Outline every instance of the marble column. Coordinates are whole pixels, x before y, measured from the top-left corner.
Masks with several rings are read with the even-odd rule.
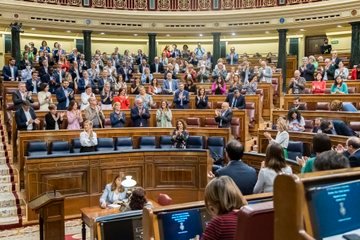
[[[16,64],[19,64],[21,59],[21,49],[22,49],[20,45],[20,33],[22,32],[21,28],[22,26],[21,22],[20,24],[16,22],[15,23],[10,25],[11,29],[11,51],[12,57],[16,59]]]
[[[92,57],[91,42],[91,35],[92,31],[90,30],[83,30],[83,43],[84,49],[85,59],[89,67],[90,66],[91,66]]]
[[[158,34],[154,33],[148,33],[149,41],[149,46],[148,46],[149,48],[148,63],[151,64],[154,62],[154,58],[157,56],[156,45],[156,35]]]
[[[350,23],[352,27],[351,49],[351,53],[350,64],[349,68],[351,68],[355,65],[356,65],[360,64],[360,22],[354,22]]]
[[[220,49],[220,39],[221,33],[217,32],[213,33],[212,32],[213,38],[213,54],[212,52],[213,59],[213,68],[214,68],[216,64],[218,59],[219,59],[221,54]]]
[[[282,77],[283,85],[282,87],[284,93],[286,90],[286,64],[287,60],[286,43],[286,38],[288,29],[278,29],[279,36],[278,51],[278,57],[277,68],[281,68],[282,70]]]

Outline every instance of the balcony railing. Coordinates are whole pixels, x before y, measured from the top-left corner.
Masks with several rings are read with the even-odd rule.
[[[59,5],[63,5],[81,7],[104,8],[110,9],[129,10],[161,11],[200,11],[223,10],[234,10],[256,8],[272,7],[296,4],[301,4],[322,1],[324,0],[24,0],[26,1]]]

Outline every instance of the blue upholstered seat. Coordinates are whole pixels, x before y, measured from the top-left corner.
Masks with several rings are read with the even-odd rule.
[[[207,145],[211,156],[214,162],[214,164],[218,165],[222,165],[224,157],[224,154],[225,142],[223,137],[209,137],[207,140]]]
[[[287,149],[288,153],[288,158],[292,160],[296,160],[296,157],[302,157],[303,153],[303,142],[297,141],[289,141],[289,144]]]
[[[81,146],[80,139],[78,138],[76,138],[72,140],[72,150],[70,150],[74,153],[80,153],[80,150]]]
[[[140,136],[139,147],[141,149],[155,149],[156,147],[156,145],[155,136],[142,136],[141,138]]]
[[[203,137],[201,136],[189,136],[188,140],[187,141],[187,148],[203,149],[204,148]]]
[[[129,150],[133,149],[133,145],[132,138],[130,137],[118,137],[116,140],[116,145],[115,147],[117,151],[120,151]]]
[[[105,152],[114,151],[114,143],[113,138],[98,138],[98,140],[97,151],[101,152]]]
[[[69,142],[67,141],[55,141],[51,143],[51,154],[62,155],[66,155],[70,153],[70,149]]]
[[[172,143],[172,139],[171,141],[172,137],[170,136],[166,135],[164,136],[160,136],[159,143],[160,141],[160,148],[165,149],[167,149],[172,148],[173,144]]]
[[[48,154],[47,143],[43,141],[35,141],[33,142],[29,142],[28,144],[28,148],[27,150],[28,154],[26,155],[31,156],[43,156]]]

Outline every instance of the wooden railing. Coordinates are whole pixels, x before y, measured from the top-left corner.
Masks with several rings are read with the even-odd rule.
[[[192,1],[184,0],[171,0],[167,1],[155,0],[90,0],[86,1],[78,0],[25,0],[32,2],[43,3],[81,7],[105,8],[109,9],[130,10],[162,11],[194,11],[229,10],[234,10],[254,8],[274,7],[279,6],[295,4],[301,4],[321,1],[323,0],[281,0],[283,1],[275,0],[235,0],[231,1],[223,0],[190,0]]]

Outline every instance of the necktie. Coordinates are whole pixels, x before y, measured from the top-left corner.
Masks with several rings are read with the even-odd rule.
[[[232,107],[231,105],[232,108],[236,106],[237,100],[234,96],[232,103]]]
[[[156,64],[156,71],[154,72],[158,72],[158,64]]]

